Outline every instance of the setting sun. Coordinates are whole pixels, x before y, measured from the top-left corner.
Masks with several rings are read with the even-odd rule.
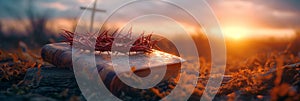
[[[295,31],[292,29],[278,29],[266,28],[262,28],[244,27],[223,27],[222,29],[224,33],[226,38],[236,40],[242,40],[248,38],[246,39],[253,38],[264,38],[268,37],[279,38],[293,38],[295,35]]]
[[[226,38],[235,39],[233,40],[238,40],[242,39],[246,37],[246,35],[250,34],[250,31],[248,29],[241,27],[226,27],[222,29],[224,30],[223,31],[226,37]]]

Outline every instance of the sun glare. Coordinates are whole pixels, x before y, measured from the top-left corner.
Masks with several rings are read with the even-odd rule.
[[[249,30],[245,28],[241,27],[226,27],[222,29],[224,30],[223,31],[226,37],[227,38],[236,40],[240,40],[246,37],[247,34],[249,34]]]

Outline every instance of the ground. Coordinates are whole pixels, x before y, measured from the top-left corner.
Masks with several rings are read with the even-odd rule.
[[[299,88],[300,86],[299,65],[283,69],[278,69],[272,72],[272,69],[281,67],[292,64],[299,63],[300,61],[299,57],[287,52],[272,52],[270,53],[263,53],[248,57],[241,62],[240,59],[229,57],[226,70],[226,75],[230,75],[229,80],[225,79],[214,100],[294,100],[300,100],[300,92]],[[32,101],[47,100],[51,101],[60,100],[70,100],[74,101],[81,100],[85,100],[76,84],[72,70],[60,69],[48,63],[44,63],[38,54],[40,50],[29,50],[25,51],[21,49],[14,51],[1,51],[0,62],[1,67],[0,68],[0,100],[28,100]],[[145,90],[134,89],[130,88],[122,91],[119,97],[124,100],[158,100],[169,94],[176,85],[178,78],[173,78],[168,81],[164,81],[153,88]],[[197,86],[189,100],[198,100],[202,96],[209,73],[210,62],[207,62],[204,58],[200,58],[201,66],[201,70],[199,70],[200,76]],[[47,70],[48,74],[52,71],[56,74],[53,82],[45,72]],[[192,73],[184,73],[180,76],[185,76],[185,78],[190,78],[196,75]],[[191,66],[186,66],[186,69],[193,69],[188,67],[192,67],[193,64],[188,64]],[[178,97],[185,96],[184,90]],[[131,93],[125,92],[129,90]],[[61,77],[58,75],[64,75]]]

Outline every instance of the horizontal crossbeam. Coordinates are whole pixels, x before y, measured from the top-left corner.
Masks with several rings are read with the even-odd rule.
[[[80,9],[86,10],[90,10],[100,12],[106,12],[106,10],[97,9],[84,7],[80,7]]]

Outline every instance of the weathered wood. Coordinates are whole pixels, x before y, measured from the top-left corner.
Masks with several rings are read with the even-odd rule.
[[[72,48],[71,46],[65,43],[58,43],[56,44],[51,44],[45,45],[42,49],[41,53],[41,57],[42,57],[44,61],[48,62],[60,68],[71,68],[72,66],[72,52],[71,48]]]
[[[134,73],[141,77],[146,76],[151,72],[150,68],[155,71],[159,71],[164,69],[160,68],[163,66],[167,66],[167,68],[165,76],[163,77],[163,81],[167,80],[173,77],[177,77],[180,71],[181,62],[185,62],[182,58],[166,53],[157,50],[153,50],[153,52],[151,53],[138,53],[129,55],[129,63],[131,67],[134,67]],[[59,68],[72,68],[72,50],[70,46],[66,43],[58,43],[54,44],[50,44],[46,45],[42,48],[41,56],[42,55],[43,60],[50,63],[58,67]],[[95,54],[95,59],[98,70],[100,76],[104,82],[104,83],[111,91],[118,92],[117,89],[120,89],[121,85],[124,85],[118,78],[112,66],[111,58],[109,54],[108,54],[102,53],[104,54]],[[120,64],[118,65],[126,64],[126,61],[122,61],[127,57],[123,55],[119,55],[121,56],[117,56],[117,60]],[[89,62],[85,59],[77,56],[75,60],[74,58],[74,62],[79,63],[85,63]],[[130,71],[128,71],[123,71],[120,73],[126,73]],[[85,68],[87,67],[83,67],[81,68]],[[84,55],[84,50],[83,53]]]
[[[136,68],[136,70],[140,70],[150,68],[160,67],[161,66],[168,65],[181,64],[179,63],[186,61],[181,58],[174,55],[162,52],[154,49],[152,53],[140,53],[134,54],[129,56],[129,63],[131,66]],[[65,68],[72,68],[72,51],[71,46],[66,43],[58,43],[54,44],[51,44],[45,45],[42,49],[41,55],[44,60],[45,61],[50,63],[58,67]],[[107,65],[112,66],[111,58],[109,54],[95,54],[97,63],[97,65]],[[126,61],[121,61],[128,57],[121,55],[117,57],[117,61],[126,64]],[[85,62],[83,61],[77,61],[80,62]],[[159,61],[154,61],[157,60]]]
[[[73,71],[65,68],[59,68],[47,67],[43,67],[39,69],[38,68],[34,68],[28,69],[24,78],[24,84],[32,86],[31,92],[35,94],[42,94],[46,96],[50,94],[56,93],[60,93],[67,89],[68,89],[69,96],[70,95],[80,95],[80,91],[77,85],[75,77]]]

